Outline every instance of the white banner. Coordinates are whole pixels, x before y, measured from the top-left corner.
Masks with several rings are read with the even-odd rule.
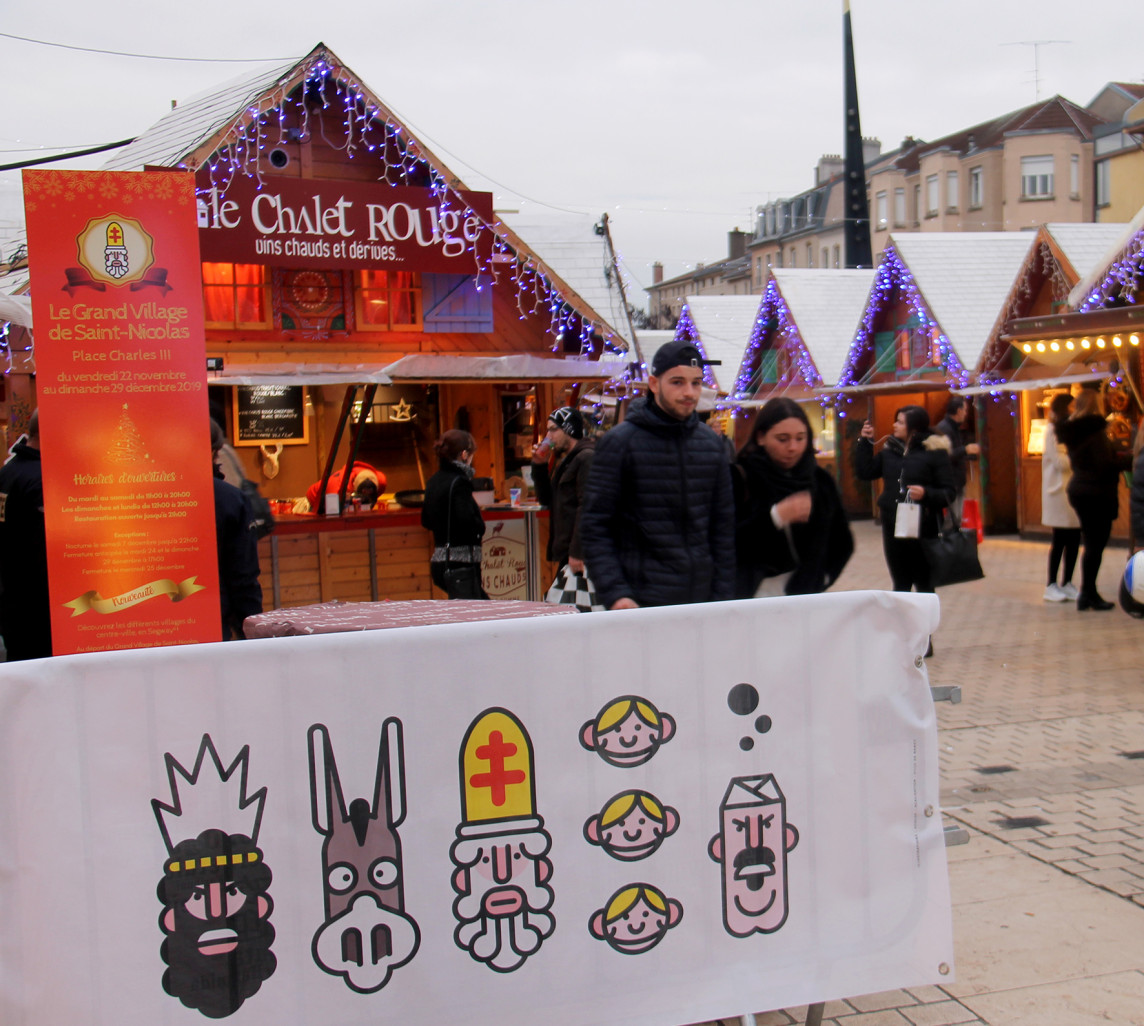
[[[0,1016],[7,1026],[194,1023],[227,1016],[235,1023],[467,1022],[514,1026],[550,1021],[666,1026],[953,979],[949,894],[938,793],[935,715],[921,653],[939,618],[936,598],[868,592],[84,655],[0,667]]]

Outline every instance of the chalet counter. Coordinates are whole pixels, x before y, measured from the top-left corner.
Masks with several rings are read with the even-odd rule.
[[[337,599],[348,602],[446,598],[430,579],[429,564],[433,543],[431,533],[420,525],[420,509],[392,508],[386,511],[329,516],[284,514],[277,517],[274,533],[259,542],[263,599],[265,609],[301,606]],[[490,598],[540,600],[556,569],[544,559],[548,530],[548,511],[539,507],[503,507],[489,507],[482,511],[487,527],[483,550],[482,576]]]

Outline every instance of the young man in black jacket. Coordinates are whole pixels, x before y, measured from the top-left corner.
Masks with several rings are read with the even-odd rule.
[[[694,343],[674,340],[660,348],[653,360],[648,384],[650,394],[633,402],[625,421],[598,440],[589,476],[580,529],[585,557],[600,601],[609,609],[732,599],[735,580],[734,513],[728,452],[724,439],[699,421],[697,410],[705,361]]]

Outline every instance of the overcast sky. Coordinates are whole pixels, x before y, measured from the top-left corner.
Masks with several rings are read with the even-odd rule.
[[[292,59],[323,41],[464,180],[494,189],[497,207],[537,212],[545,206],[611,217],[614,239],[633,281],[649,285],[653,260],[663,261],[667,277],[726,255],[726,232],[750,226],[754,206],[810,188],[818,156],[842,151],[842,0],[547,0],[438,0],[428,3],[346,0],[334,3],[209,0],[180,4],[125,0],[107,6],[69,0],[37,5],[0,0],[0,63],[9,92],[0,129],[0,164],[134,137],[155,122],[171,104],[262,65],[114,56],[19,41],[13,35],[58,44],[173,58]],[[863,133],[894,149],[905,135],[933,139],[1031,103],[1038,97],[1034,58],[1038,57],[1040,98],[1058,94],[1086,105],[1107,81],[1144,81],[1144,5],[1137,0],[851,0]],[[7,257],[22,213],[18,172],[0,173],[0,245]],[[54,167],[99,167],[106,156],[96,156]]]

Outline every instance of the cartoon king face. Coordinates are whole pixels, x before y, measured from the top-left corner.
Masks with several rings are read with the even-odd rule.
[[[418,926],[404,911],[404,878],[400,839],[396,830],[405,817],[405,801],[401,722],[388,718],[383,725],[372,801],[357,797],[346,806],[328,732],[321,723],[309,730],[312,810],[315,829],[325,837],[322,854],[326,920],[313,937],[312,950],[315,962],[327,973],[343,976],[348,987],[360,993],[373,993],[387,984],[394,970],[410,961],[416,953],[420,938]]]
[[[754,933],[774,933],[785,923],[788,913],[787,854],[798,842],[798,830],[786,821],[786,802],[773,774],[732,778],[720,807],[721,829],[709,842],[709,857],[723,865],[722,882],[724,924],[727,931],[736,937],[746,937]]]
[[[246,797],[249,746],[243,747],[230,766],[225,769],[209,735],[204,734],[193,769],[189,772],[168,752],[165,757],[171,794],[170,805],[153,798],[152,806],[169,853],[156,894],[164,907],[158,922],[165,936],[159,953],[168,967],[161,980],[165,991],[208,1017],[219,1018],[234,1013],[276,969],[276,958],[270,949],[276,935],[269,919],[273,904],[268,892],[272,877],[257,842],[266,788]],[[200,831],[196,827],[207,820],[216,825]],[[223,802],[218,801],[220,789],[227,794]],[[173,845],[172,837],[187,837]],[[180,793],[180,776],[186,785]]]
[[[458,923],[454,936],[457,945],[496,972],[512,972],[537,950],[555,928],[555,918],[549,911],[554,895],[548,883],[553,867],[547,856],[551,841],[536,810],[532,744],[519,721],[505,709],[491,709],[482,713],[468,728],[460,752],[462,816],[450,854],[457,869],[452,882],[458,896],[452,908]]]

